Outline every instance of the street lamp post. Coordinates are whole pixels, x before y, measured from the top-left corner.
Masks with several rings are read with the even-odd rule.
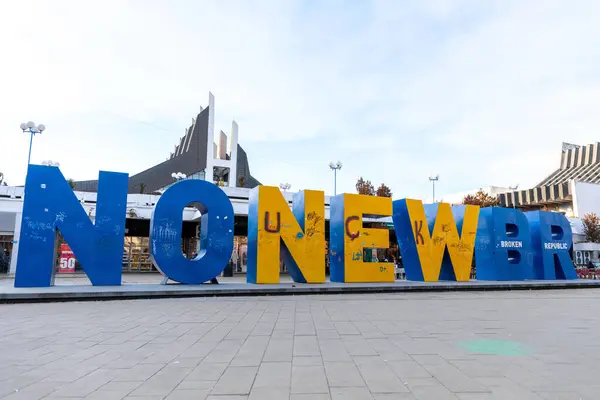
[[[432,183],[433,197],[433,203],[435,203],[435,182],[439,180],[439,174],[434,175],[436,176],[430,176],[429,179]]]
[[[331,169],[332,169],[334,173],[334,197],[337,193],[337,171],[341,169],[342,168],[342,164],[341,161],[338,160],[336,163],[332,162],[329,163],[330,170]]]
[[[184,179],[187,177],[186,174],[179,172],[173,172],[171,175],[171,176],[175,181],[179,181]]]
[[[284,191],[284,192],[290,189],[291,188],[291,184],[290,184],[286,182],[287,183],[282,183],[279,185],[280,189]]]
[[[51,160],[44,160],[46,161],[42,161],[41,165],[48,166],[60,167],[60,163],[59,162],[55,162]]]
[[[20,127],[24,133],[29,133],[30,135],[30,141],[28,157],[28,165],[29,167],[31,154],[33,136],[36,134],[40,134],[46,129],[45,125],[41,124],[37,125],[32,121],[28,121],[30,122],[20,124]]]

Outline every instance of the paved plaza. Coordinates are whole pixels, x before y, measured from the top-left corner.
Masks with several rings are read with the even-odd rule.
[[[600,399],[600,322],[600,289],[496,292],[426,293],[169,299],[0,305],[0,399],[209,399],[213,400],[270,399],[433,399]]]

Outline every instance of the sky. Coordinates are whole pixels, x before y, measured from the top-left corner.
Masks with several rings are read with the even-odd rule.
[[[96,179],[99,170],[136,173],[166,159],[201,107],[207,107],[209,90],[215,95],[215,131],[230,131],[232,118],[239,122],[239,142],[247,152],[252,175],[267,186],[290,182],[291,190],[316,189],[333,193],[333,175],[328,162],[340,160],[344,165],[337,175],[337,192],[353,192],[358,177],[389,185],[396,198],[431,198],[429,176],[439,174],[437,196],[489,186],[530,188],[558,168],[562,141],[583,145],[600,141],[600,45],[600,1],[508,0],[327,0],[198,0],[106,0],[99,2],[56,0],[22,0],[2,3],[0,15],[0,168],[9,184],[22,185],[25,176],[29,137],[18,128],[21,122],[45,123],[47,130],[33,139],[32,164],[48,160],[59,162],[66,179]]]

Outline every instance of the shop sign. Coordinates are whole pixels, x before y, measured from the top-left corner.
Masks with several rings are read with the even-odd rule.
[[[75,273],[75,263],[76,259],[72,251],[67,244],[63,243],[60,247],[60,254],[58,268],[58,273]]]

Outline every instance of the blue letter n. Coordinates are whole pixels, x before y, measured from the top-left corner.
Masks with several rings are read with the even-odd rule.
[[[57,167],[30,165],[26,181],[22,221],[15,281],[15,287],[44,287],[52,285],[55,271],[56,231],[58,229],[72,250],[93,285],[121,285],[121,279],[128,181],[128,174],[100,171],[96,208],[95,224],[93,224],[60,171]]]

